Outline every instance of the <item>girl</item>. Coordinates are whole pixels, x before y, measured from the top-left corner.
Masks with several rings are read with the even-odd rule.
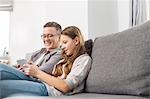
[[[30,68],[26,71],[25,71],[27,75],[30,75],[35,77],[39,79],[39,82],[30,81],[24,80],[1,80],[0,83],[1,96],[2,98],[13,94],[29,94],[43,96],[49,96],[47,95],[53,96],[68,95],[77,93],[82,92],[82,91],[84,88],[84,83],[90,69],[91,63],[91,58],[85,53],[84,42],[82,35],[79,29],[80,28],[78,28],[74,26],[69,26],[62,31],[61,36],[61,45],[63,50],[62,53],[63,59],[56,64],[53,69],[52,74],[52,75],[47,74],[39,69],[38,68],[36,65],[24,64]]]

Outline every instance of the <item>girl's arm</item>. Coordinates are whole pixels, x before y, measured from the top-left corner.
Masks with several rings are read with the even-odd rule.
[[[69,88],[66,82],[58,77],[51,76],[51,75],[44,72],[39,69],[37,69],[39,68],[35,65],[24,64],[29,66],[29,71],[26,72],[27,75],[31,75],[38,78],[46,83],[50,86],[52,86],[61,91],[65,93],[69,91]]]
[[[61,91],[65,93],[69,91],[69,88],[66,82],[58,77],[50,76],[52,75],[47,74],[44,72],[40,70],[38,74],[35,76],[40,79],[46,83],[50,86],[52,86]]]

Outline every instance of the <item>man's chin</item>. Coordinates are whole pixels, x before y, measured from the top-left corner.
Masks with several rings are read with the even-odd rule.
[[[44,47],[48,50],[53,48],[51,46],[48,46]]]

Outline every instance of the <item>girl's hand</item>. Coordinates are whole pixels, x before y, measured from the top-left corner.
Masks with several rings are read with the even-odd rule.
[[[16,64],[14,65],[16,68],[20,68],[22,66],[20,64]]]
[[[18,70],[24,72],[23,69],[22,65],[21,67],[17,68]]]
[[[36,77],[38,74],[40,70],[39,69],[37,65],[33,64],[24,64],[23,66],[25,74],[28,75],[30,75]]]

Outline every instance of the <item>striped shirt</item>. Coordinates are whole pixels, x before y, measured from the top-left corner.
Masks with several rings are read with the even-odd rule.
[[[70,91],[66,93],[65,94],[51,86],[49,86],[49,85],[45,83],[46,86],[49,94],[51,96],[56,96],[65,95],[69,95],[77,93],[82,92],[84,88],[85,80],[90,70],[91,66],[91,61],[92,61],[91,57],[87,54],[83,54],[76,58],[73,64],[72,68],[70,72],[64,80],[67,84],[69,87]]]

